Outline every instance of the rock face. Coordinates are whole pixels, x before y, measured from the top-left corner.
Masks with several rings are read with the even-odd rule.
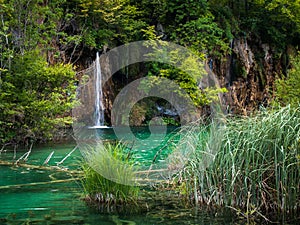
[[[95,98],[96,94],[95,83],[96,82],[95,78],[94,73],[96,69],[95,62],[92,62],[87,69],[81,71],[77,74],[80,79],[79,85],[77,89],[77,97],[81,103],[73,110],[73,116],[76,120],[77,124],[81,126],[95,126]],[[102,88],[103,92],[103,98],[102,102],[104,107],[105,113],[105,120],[104,118],[105,124],[110,123],[110,111],[112,106],[112,102],[114,98],[114,83],[110,80],[111,74],[108,59],[104,57],[100,59],[102,75],[102,83],[104,83]]]
[[[285,65],[282,65],[282,58],[287,56],[285,53],[281,54],[277,54],[275,59],[275,52],[268,44],[262,43],[259,40],[255,39],[238,38],[233,40],[231,44],[231,54],[220,60],[214,60],[213,70],[218,76],[222,87],[227,87],[228,92],[224,94],[225,103],[228,113],[247,115],[255,109],[269,104],[272,97],[272,93],[274,90],[274,83],[276,75],[281,74]]]
[[[232,40],[230,44],[231,52],[227,55],[217,59],[212,58],[208,60],[208,65],[218,77],[220,85],[229,91],[222,96],[223,109],[232,114],[249,115],[252,111],[262,106],[267,106],[273,98],[274,84],[275,79],[277,75],[285,74],[288,67],[288,55],[292,55],[293,49],[289,48],[284,52],[279,53],[269,45],[261,42],[258,38],[248,38],[243,37]],[[103,88],[103,102],[105,110],[105,120],[108,125],[111,121],[111,111],[114,100],[120,90],[129,83],[137,79],[142,77],[146,74],[145,69],[142,64],[136,65],[132,65],[125,71],[121,71],[112,76],[110,66],[109,58],[102,58],[101,64],[103,76],[105,80],[105,84]],[[93,106],[94,99],[92,98],[94,93],[93,80],[83,87],[85,94],[83,101],[87,107],[82,108],[86,113],[83,113],[84,121],[88,121],[92,124],[92,118],[94,109]],[[146,108],[149,107],[149,104],[145,106],[142,104],[132,109],[133,116],[135,120],[130,122],[136,125],[140,125],[144,122],[147,112]],[[90,78],[92,71],[86,71]],[[136,99],[128,99],[134,101]],[[205,110],[205,106],[201,111]]]
[[[105,57],[104,58],[100,58],[102,59],[101,62],[102,73],[105,80],[107,80],[103,86],[103,103],[105,111],[105,122],[110,125],[111,117],[111,111],[113,103],[113,101],[115,98],[116,94],[115,90],[116,88],[114,82],[113,83],[112,79],[107,79],[112,77],[110,66],[109,58]]]

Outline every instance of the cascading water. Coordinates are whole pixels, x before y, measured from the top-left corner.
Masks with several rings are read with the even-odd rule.
[[[94,74],[95,82],[95,125],[96,127],[100,127],[104,126],[104,111],[103,100],[102,81],[101,67],[100,62],[99,54],[97,51],[96,57]]]

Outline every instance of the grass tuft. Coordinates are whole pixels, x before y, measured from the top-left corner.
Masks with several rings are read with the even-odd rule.
[[[138,197],[139,191],[139,187],[135,186],[134,180],[135,176],[133,169],[133,165],[126,153],[126,145],[106,143],[97,145],[97,147],[89,147],[86,156],[86,161],[81,163],[84,176],[82,180],[82,185],[88,200],[95,202],[111,204],[127,203],[131,202],[135,203]]]
[[[184,191],[194,202],[206,205],[221,206],[226,206],[244,212],[248,215],[262,212],[267,214],[295,214],[300,208],[300,107],[294,108],[288,106],[278,110],[270,111],[263,111],[254,116],[243,118],[229,118],[222,124],[212,124],[205,128],[209,136],[204,136],[200,133],[192,138],[187,139],[190,146],[196,146],[196,150],[184,168],[174,178],[174,182],[184,187]],[[209,153],[215,153],[211,161],[204,155]]]

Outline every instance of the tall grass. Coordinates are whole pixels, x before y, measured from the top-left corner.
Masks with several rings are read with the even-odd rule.
[[[185,167],[174,177],[174,181],[183,183],[187,194],[197,203],[208,205],[221,206],[228,206],[239,210],[243,210],[248,213],[255,212],[262,212],[268,214],[276,213],[291,214],[299,212],[300,208],[300,107],[296,108],[292,108],[288,106],[278,110],[261,112],[254,116],[243,118],[229,118],[222,124],[213,124],[207,128],[209,136],[203,141],[203,135],[199,134],[193,138],[188,139],[190,146],[197,146],[194,154]],[[204,155],[210,152],[215,152],[213,160],[208,160]]]
[[[89,149],[85,149],[86,154],[85,155],[86,161],[82,162],[82,168],[84,176],[82,180],[82,185],[87,196],[87,199],[101,203],[116,204],[121,203],[136,202],[139,193],[139,189],[134,182],[135,175],[133,170],[133,166],[126,152],[126,145],[106,143],[95,146],[97,147],[88,146]]]

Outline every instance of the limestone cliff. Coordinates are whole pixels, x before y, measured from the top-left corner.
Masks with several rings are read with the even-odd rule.
[[[222,87],[227,87],[228,92],[224,94],[224,103],[229,113],[247,115],[261,106],[268,106],[273,97],[274,85],[275,77],[285,73],[288,66],[288,48],[285,52],[279,53],[268,44],[262,42],[256,38],[243,38],[245,37],[233,39],[230,45],[231,49],[231,53],[221,59],[212,60],[213,64],[213,70],[218,76]]]

